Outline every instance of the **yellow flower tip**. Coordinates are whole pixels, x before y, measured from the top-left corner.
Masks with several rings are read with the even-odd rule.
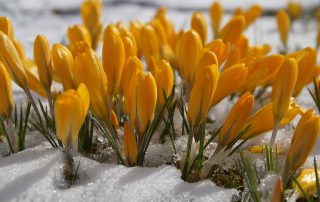
[[[135,166],[137,161],[137,147],[136,138],[132,128],[131,127],[128,123],[129,122],[125,122],[124,127],[124,152],[129,166]]]
[[[223,17],[224,11],[220,3],[218,2],[214,2],[210,8],[209,12],[210,14],[211,21],[214,34],[216,36],[218,35],[220,27],[220,23],[221,23]]]
[[[215,92],[218,80],[218,67],[214,64],[212,65],[202,69],[198,76],[195,80],[192,87],[189,100],[188,113],[188,118],[191,125],[191,126],[195,126],[199,124],[204,121],[205,121],[207,114],[209,110],[212,97]]]
[[[207,25],[206,20],[204,16],[201,12],[194,12],[192,16],[191,23],[191,28],[195,30],[199,35],[201,39],[203,44],[206,44],[207,36]]]
[[[0,32],[0,59],[6,68],[14,82],[22,88],[27,88],[28,84],[26,72],[23,64],[18,52],[13,43],[8,36],[1,31]]]
[[[116,26],[118,30],[119,30],[121,34],[127,32],[128,31],[128,27],[126,23],[122,21],[118,21],[115,26]]]
[[[300,17],[303,11],[303,9],[300,3],[295,1],[289,1],[288,4],[288,8],[287,8],[290,15],[293,19],[296,19]]]
[[[75,80],[78,85],[82,83],[86,85],[90,94],[91,102],[92,109],[96,116],[106,121],[109,121],[111,117],[110,116],[111,111],[108,107],[108,82],[107,77],[103,69],[101,62],[96,54],[93,49],[89,48],[82,53],[77,56],[74,63],[74,74]]]
[[[152,26],[156,33],[160,44],[162,45],[167,43],[167,37],[165,29],[163,25],[159,19],[155,18],[153,18],[150,23],[151,27]]]
[[[238,7],[234,10],[233,15],[234,16],[245,15],[245,13],[242,7]]]
[[[195,79],[198,77],[202,70],[199,70],[208,67],[206,66],[214,65],[219,66],[218,63],[218,59],[214,52],[213,52],[209,50],[203,49],[200,54],[198,63],[196,67],[198,69],[195,72],[194,80]]]
[[[87,42],[83,41],[78,41],[80,42],[76,42],[72,44],[71,43],[70,50],[72,54],[73,58],[75,58],[80,54],[86,51],[86,50],[91,48]]]
[[[245,17],[243,16],[235,16],[220,30],[219,35],[219,37],[226,43],[228,43],[235,44],[241,36],[246,24]]]
[[[219,65],[223,64],[227,57],[229,53],[230,46],[225,44],[221,39],[216,39],[207,44],[206,45],[204,48],[205,50],[209,50],[213,52],[217,56],[218,62]]]
[[[115,112],[113,111],[112,110],[111,117],[111,121],[113,126],[116,130],[119,129],[119,124],[117,116]]]
[[[51,52],[49,43],[47,39],[44,35],[41,34],[36,37],[34,44],[34,60],[37,67],[40,81],[45,88],[49,90],[50,90],[52,82],[53,73],[52,66]]]
[[[52,48],[52,53],[51,51],[52,56],[52,60],[54,65],[54,67],[58,75],[59,76],[65,90],[71,89],[75,89],[76,86],[74,81],[73,68],[74,60],[72,55],[70,51],[64,46],[60,44],[54,44]]]
[[[1,31],[8,36],[11,41],[14,41],[14,30],[11,22],[8,17],[4,16],[0,16],[0,31]]]
[[[1,96],[0,103],[0,113],[2,114],[8,119],[10,118],[12,113],[14,102],[12,90],[11,81],[10,76],[3,63],[1,61],[0,64],[0,92]]]
[[[202,43],[201,39],[199,35],[196,31],[192,30],[188,30],[190,31],[185,32],[182,37],[180,42],[177,55],[179,63],[180,71],[180,73],[184,79],[190,82],[192,81],[192,77],[194,73],[195,67],[197,64],[198,59],[202,48]]]
[[[248,11],[244,14],[245,16],[246,23],[246,27],[250,26],[256,19],[262,15],[263,11],[262,7],[260,5],[254,4],[256,5],[251,6]]]
[[[304,169],[301,173],[297,179],[298,182],[301,187],[305,192],[308,195],[315,195],[316,193],[316,177],[315,173],[316,171],[320,176],[320,169],[317,169],[317,171],[314,170],[316,169]],[[303,194],[299,188],[296,183],[292,183],[292,187],[302,195]]]
[[[285,47],[287,46],[288,35],[290,30],[291,22],[290,24],[290,19],[286,11],[284,10],[280,10],[277,14],[276,18],[277,18],[278,29],[280,34],[280,37],[282,42]]]
[[[24,60],[25,58],[25,51],[22,44],[21,43],[18,39],[14,39],[13,43],[19,55],[21,60]]]
[[[87,27],[83,25],[76,24],[76,25],[69,27],[68,26],[67,35],[69,42],[71,45],[77,42],[82,41],[86,42],[91,48],[92,41],[91,43],[91,38],[90,33]]]
[[[150,72],[149,73],[139,72],[136,77],[134,82],[131,81],[130,84],[132,91],[129,96],[130,102],[129,100],[130,108],[129,106],[130,114],[130,119],[132,124],[133,124],[140,135],[143,135],[149,124],[153,118],[157,100],[157,88],[156,83],[154,78]]]
[[[282,202],[283,200],[282,201],[283,188],[283,184],[280,176],[278,176],[275,184],[274,187],[271,198],[271,202]]]
[[[273,83],[272,94],[273,107],[273,111],[274,117],[276,122],[280,121],[285,115],[289,107],[291,96],[292,98],[293,91],[295,87],[298,75],[298,66],[296,60],[292,58],[286,58],[282,64],[277,74]]]
[[[143,26],[141,22],[137,21],[131,21],[130,24],[129,29],[133,36],[134,36],[137,46],[137,55],[140,57],[142,55],[141,44],[141,36],[140,38],[142,28]]]
[[[103,51],[102,53],[103,67],[108,79],[108,84],[109,94],[112,95],[117,94],[119,90],[120,81],[123,68],[123,67],[125,63],[125,51],[123,43],[120,34],[118,30],[115,26],[111,25],[110,25],[105,29],[104,34]]]
[[[298,123],[291,141],[290,147],[286,157],[286,167],[289,171],[294,172],[301,166],[304,164],[308,156],[312,150],[316,142],[317,138],[319,134],[320,126],[320,115],[315,116],[312,108],[304,113]]]
[[[86,87],[82,83],[77,90],[78,91],[72,90],[68,90],[63,93],[58,94],[56,98],[55,103],[54,111],[56,119],[55,124],[56,122],[57,138],[67,147],[69,146],[77,140],[78,134],[83,123],[89,107],[90,99],[88,91]]]
[[[220,74],[217,86],[217,88],[213,97],[211,101],[211,106],[215,106],[217,104],[223,99],[229,95],[237,91],[246,78],[248,71],[247,67],[242,63],[231,66]]]
[[[138,57],[134,56],[128,58],[126,63],[124,66],[123,72],[121,76],[121,89],[125,97],[128,95],[128,92],[132,75],[137,71],[143,71],[143,65],[141,61]]]
[[[248,92],[244,94],[239,98],[239,99],[234,105],[228,115],[219,134],[218,140],[218,144],[224,147],[231,143],[237,136],[241,131],[241,130],[249,117],[250,114],[252,110],[254,103],[254,96]]]
[[[132,56],[137,56],[137,51],[138,51],[136,42],[134,37],[132,33],[128,31],[125,31],[121,32],[121,38],[124,46],[125,52],[125,60],[126,62],[128,58]]]
[[[168,97],[171,93],[173,88],[174,82],[174,76],[173,71],[170,65],[167,61],[163,60],[161,60],[158,65],[158,69],[156,70],[154,75],[157,87],[157,101],[158,105],[164,104],[165,100],[165,96]]]
[[[158,55],[160,48],[160,42],[157,34],[153,26],[149,24],[147,24],[142,27],[140,35],[140,42],[142,54],[147,58],[151,56],[158,57]]]

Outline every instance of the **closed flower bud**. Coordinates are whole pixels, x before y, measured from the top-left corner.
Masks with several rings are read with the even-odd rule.
[[[202,44],[206,44],[207,36],[207,25],[206,20],[204,16],[201,12],[194,12],[192,16],[191,23],[191,28],[196,31],[199,35],[202,41]]]
[[[304,169],[301,173],[297,179],[298,182],[302,189],[303,190],[304,190],[307,195],[315,195],[316,193],[317,188],[316,175],[315,173],[316,171],[319,177],[320,173],[320,169],[317,169],[317,171],[314,170],[316,169]],[[296,183],[292,183],[292,186],[297,192],[298,190],[303,197],[303,194],[300,189],[297,185]]]
[[[213,52],[209,50],[203,49],[200,54],[198,63],[196,67],[196,71],[194,73],[194,79],[196,79],[202,71],[202,69],[204,69],[208,66],[212,65],[216,65],[218,68],[218,61],[217,57],[214,52]]]
[[[157,58],[159,53],[160,47],[160,42],[156,32],[154,28],[150,24],[146,24],[148,25],[143,26],[141,30],[140,37],[141,49],[142,53],[147,59],[151,56],[153,56]]]
[[[170,65],[167,61],[163,60],[159,62],[157,70],[156,70],[154,75],[157,87],[157,101],[158,105],[164,104],[165,102],[165,95],[167,98],[171,93],[173,88],[174,82],[174,78],[173,71]]]
[[[154,30],[157,35],[158,41],[159,39],[160,46],[167,43],[167,36],[165,32],[165,30],[163,26],[160,21],[156,18],[154,18],[150,23]]]
[[[212,26],[215,37],[217,37],[219,32],[220,27],[220,23],[221,23],[223,17],[224,11],[220,3],[218,2],[214,2],[210,8],[210,12],[209,10]]]
[[[282,202],[283,200],[282,196],[283,192],[283,184],[280,176],[278,176],[275,184],[273,190],[271,198],[271,202]]]
[[[90,99],[88,91],[85,85],[81,84],[78,88],[77,91],[73,90],[68,90],[63,93],[61,93],[56,97],[54,110],[55,116],[56,131],[57,137],[67,147],[77,140],[78,134],[83,123],[85,119],[88,109],[89,109]]]
[[[14,82],[22,88],[27,88],[27,76],[21,59],[13,43],[7,35],[0,31],[0,59],[4,65],[7,69],[10,75]]]
[[[299,2],[289,1],[288,4],[288,11],[290,15],[293,19],[296,19],[300,17],[303,11],[301,4]]]
[[[18,53],[21,60],[24,60],[25,58],[25,51],[22,44],[21,43],[18,39],[14,39],[13,43]]]
[[[84,41],[85,42],[91,47],[92,41],[91,43],[91,38],[90,33],[86,26],[82,25],[79,25],[77,24],[71,27],[68,27],[67,34],[68,39],[71,46],[75,43],[80,41]]]
[[[11,22],[8,17],[4,16],[0,16],[0,31],[1,31],[8,36],[11,41],[14,41],[14,30],[12,25]]]
[[[50,90],[52,82],[53,73],[52,72],[52,64],[50,46],[48,41],[44,35],[38,35],[35,40],[34,45],[34,60],[37,67],[40,81],[44,87],[48,90]]]
[[[205,121],[210,105],[213,94],[214,95],[216,88],[218,80],[218,69],[217,65],[211,65],[203,69],[199,75],[195,80],[192,87],[189,100],[188,113],[188,117],[189,121],[192,126],[195,126],[199,124],[204,121]]]
[[[106,74],[107,75],[108,83],[109,94],[112,95],[117,94],[119,90],[120,81],[123,68],[123,67],[125,63],[125,51],[123,43],[121,39],[120,34],[116,27],[112,25],[109,25],[104,32],[104,39],[102,56],[103,62],[103,67]]]
[[[73,66],[74,60],[72,55],[70,51],[64,46],[60,44],[54,44],[52,48],[52,60],[56,71],[60,78],[64,88],[64,90],[73,89],[77,88],[76,87],[74,80],[73,71],[74,67]]]
[[[223,64],[227,57],[229,53],[230,46],[225,44],[221,39],[216,39],[209,43],[204,47],[204,50],[208,50],[213,52],[217,56],[218,62],[219,65]]]
[[[130,22],[130,31],[134,37],[137,45],[137,56],[139,56],[140,57],[142,53],[141,46],[141,31],[143,26],[141,22],[137,21],[134,21]]]
[[[136,77],[134,82],[130,82],[130,89],[132,89],[129,96],[130,102],[129,100],[130,105],[129,110],[130,108],[130,116],[131,124],[133,124],[140,135],[143,135],[149,124],[153,118],[157,100],[157,89],[155,80],[151,73],[139,72]]]
[[[290,29],[290,19],[286,11],[284,10],[280,10],[277,14],[277,20],[278,28],[280,35],[281,41],[286,48],[287,45],[288,36]]]
[[[246,27],[250,26],[256,19],[262,15],[263,11],[262,7],[256,4],[249,8],[249,10],[245,13]]]
[[[124,128],[124,148],[125,156],[130,167],[131,166],[135,166],[137,161],[137,147],[136,138],[133,130],[127,121],[126,123],[125,121]]]
[[[223,27],[219,33],[219,37],[226,43],[230,43],[232,44],[236,43],[241,36],[246,24],[244,16],[235,16]]]
[[[231,110],[228,114],[226,119],[221,130],[220,129],[218,140],[218,145],[222,147],[222,148],[229,145],[238,135],[246,122],[252,110],[254,103],[254,97],[249,93],[245,93],[245,94],[241,96],[237,102],[234,105]]]
[[[8,120],[11,116],[14,103],[12,90],[11,81],[9,74],[4,65],[1,61],[0,64],[0,92],[1,96],[0,103],[0,113],[3,114]]]
[[[303,165],[313,148],[316,142],[320,127],[320,116],[314,116],[312,108],[306,112],[302,116],[298,123],[293,136],[291,140],[291,144],[288,152],[286,158],[286,170],[288,171],[295,172],[299,167]]]
[[[110,116],[111,110],[107,107],[109,107],[108,102],[108,81],[105,73],[103,70],[102,65],[98,57],[95,52],[91,49],[86,49],[85,51],[77,56],[74,63],[74,72],[75,80],[78,85],[82,83],[86,85],[88,89],[90,95],[91,101],[91,105],[92,109],[96,116],[105,121],[109,121],[111,117]]]
[[[133,56],[137,56],[137,45],[134,37],[131,32],[127,31],[123,31],[122,33],[121,31],[121,38],[124,46],[125,52],[125,60],[126,62],[128,58]]]
[[[242,62],[241,64],[237,64],[230,67],[224,71],[220,74],[217,86],[217,88],[213,97],[211,101],[211,106],[215,106],[217,104],[223,99],[229,95],[236,92],[244,81],[248,72],[247,68]]]

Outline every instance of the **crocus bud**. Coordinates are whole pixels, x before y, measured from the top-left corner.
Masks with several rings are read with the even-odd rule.
[[[79,25],[77,24],[71,27],[68,27],[67,34],[68,39],[71,46],[75,43],[80,41],[84,41],[85,42],[91,47],[92,41],[91,43],[91,38],[90,33],[87,27],[83,25]]]
[[[236,7],[233,12],[233,16],[245,15],[245,13],[242,7]]]
[[[129,108],[130,112],[130,116],[131,124],[133,124],[140,135],[143,135],[149,124],[153,118],[157,100],[157,89],[155,80],[151,73],[139,72],[136,77],[134,82],[130,82],[130,89],[131,91],[129,96],[130,102],[129,100],[130,106]]]
[[[297,176],[297,180],[302,189],[303,190],[304,190],[307,195],[313,195],[316,193],[317,187],[316,176],[315,172],[317,172],[318,176],[320,175],[320,169],[314,170],[316,169],[304,169],[299,176],[298,178]],[[297,191],[303,196],[303,194],[300,189],[297,185],[296,183],[292,183],[292,187]]]
[[[27,82],[28,84],[26,72],[23,65],[22,61],[13,43],[7,35],[0,31],[0,59],[8,71],[10,75],[14,82],[22,88],[27,88]]]
[[[237,42],[237,41],[241,36],[246,24],[244,16],[235,16],[223,27],[219,33],[219,37],[226,43],[230,43],[233,44]]]
[[[11,22],[8,17],[4,16],[0,16],[0,31],[1,31],[8,36],[11,41],[14,41],[14,30],[12,25]]]
[[[281,202],[283,201],[282,197],[283,191],[283,184],[280,176],[278,176],[275,184],[274,187],[271,198],[271,202]]]
[[[143,26],[141,22],[137,21],[131,21],[130,24],[130,31],[134,37],[137,45],[137,55],[140,57],[142,53],[141,46],[141,31]]]
[[[290,19],[286,11],[284,10],[280,10],[277,14],[277,20],[278,28],[280,35],[281,40],[284,46],[287,47],[287,44],[288,36],[290,29]]]
[[[288,11],[290,15],[293,19],[298,19],[301,15],[303,10],[301,4],[297,2],[291,1],[289,1],[288,4]]]
[[[50,47],[49,43],[45,36],[41,34],[36,37],[34,44],[34,60],[37,67],[40,81],[45,88],[45,89],[50,90],[52,82],[53,73],[52,72],[52,63]]]
[[[247,12],[245,13],[246,27],[249,27],[257,18],[261,16],[263,11],[262,7],[256,4],[252,6],[251,6]]]
[[[78,85],[82,83],[86,85],[88,89],[90,95],[91,101],[91,105],[92,109],[96,116],[105,121],[109,121],[111,117],[110,116],[111,111],[108,107],[108,81],[105,73],[103,70],[102,65],[98,57],[94,51],[90,48],[91,49],[87,49],[76,57],[74,65],[74,72],[75,80]]]
[[[52,48],[52,60],[56,71],[60,78],[62,83],[65,90],[71,89],[75,89],[75,84],[74,80],[73,71],[74,67],[73,66],[74,60],[72,55],[70,51],[64,46],[60,44],[54,44]]]
[[[293,172],[295,172],[299,167],[303,165],[313,148],[316,142],[320,127],[320,116],[314,116],[312,108],[302,116],[298,123],[293,136],[291,140],[291,145],[286,157],[286,170]]]
[[[204,47],[204,50],[208,50],[213,52],[217,56],[218,62],[219,65],[223,64],[227,57],[229,53],[229,49],[230,49],[229,45],[227,45],[220,39],[216,39],[209,43]]]
[[[196,79],[202,71],[201,69],[205,69],[208,66],[213,65],[217,65],[217,67],[219,66],[217,56],[213,52],[209,50],[203,49],[200,54],[198,62],[196,66],[196,71],[194,73],[194,79]]]
[[[231,110],[228,114],[226,119],[221,130],[220,131],[218,139],[218,145],[222,147],[222,148],[229,145],[238,135],[246,122],[252,110],[254,103],[254,98],[249,92],[244,94],[239,98],[239,99],[234,105]]]
[[[127,31],[123,31],[122,33],[121,31],[121,38],[124,46],[125,52],[125,60],[126,62],[128,58],[133,56],[137,56],[137,45],[134,37],[131,32]]]
[[[174,78],[173,71],[170,65],[167,61],[163,60],[159,62],[157,70],[156,70],[154,75],[157,87],[157,101],[158,105],[164,104],[165,100],[165,95],[167,98],[171,93],[173,88],[174,82]]]
[[[104,32],[104,39],[102,56],[103,62],[103,67],[108,79],[108,84],[109,94],[112,95],[117,94],[119,90],[120,81],[123,68],[125,61],[125,52],[123,43],[121,39],[120,34],[116,27],[112,25],[109,25]]]
[[[215,92],[218,80],[218,69],[217,65],[210,65],[212,66],[207,66],[207,68],[202,69],[201,73],[199,75],[195,80],[192,87],[189,100],[188,113],[188,118],[191,125],[192,126],[196,126],[202,122],[205,121],[210,105],[212,97]]]
[[[0,103],[0,113],[3,114],[8,120],[11,116],[14,103],[12,90],[11,81],[9,74],[4,65],[1,61],[0,64],[0,92],[1,96]]]
[[[217,104],[223,99],[229,95],[235,92],[239,89],[241,85],[244,81],[248,72],[247,67],[242,63],[231,66],[220,74],[217,86],[217,88],[213,97],[211,101],[211,106],[215,106]]]
[[[137,145],[135,135],[132,128],[131,127],[128,122],[125,122],[124,127],[124,150],[127,161],[127,162],[129,165],[130,166],[135,166],[137,161]]]
[[[191,28],[195,30],[199,35],[202,41],[202,44],[206,44],[207,36],[207,24],[204,15],[200,12],[194,12],[192,16],[191,23]]]
[[[165,32],[165,30],[163,26],[160,21],[156,18],[152,19],[151,23],[150,23],[154,30],[156,34],[159,41],[160,45],[166,44],[167,42],[167,36]]]
[[[215,37],[217,37],[219,32],[220,27],[220,23],[221,23],[223,17],[224,11],[220,3],[218,2],[214,2],[210,8],[210,12],[209,10],[212,26]]]
[[[140,37],[141,49],[142,53],[147,59],[151,56],[158,57],[158,55],[160,48],[160,43],[156,32],[154,28],[150,24],[146,24],[148,25],[143,26],[141,30]]]
[[[296,84],[298,73],[298,69],[297,62],[292,58],[286,58],[282,64],[277,74],[273,83],[272,93],[273,109],[273,113],[275,121],[275,122],[279,122],[285,115],[289,107],[291,97]]]
[[[77,91],[73,90],[68,90],[63,93],[58,94],[55,101],[55,105],[54,109],[55,117],[56,130],[57,138],[67,147],[77,140],[78,134],[83,123],[85,119],[88,109],[89,109],[90,99],[88,91],[85,85],[82,84],[78,87]]]

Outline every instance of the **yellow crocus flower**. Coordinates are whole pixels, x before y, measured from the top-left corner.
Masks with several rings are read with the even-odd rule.
[[[228,43],[235,44],[241,36],[246,24],[245,17],[243,16],[235,16],[220,30],[219,34],[219,38],[220,38],[226,43]]]
[[[132,128],[131,127],[128,122],[125,122],[124,127],[124,152],[129,166],[135,166],[137,161],[137,143],[135,135]]]
[[[241,62],[241,53],[239,48],[236,47],[232,49],[229,54],[224,65],[223,64],[223,68],[222,71],[223,71],[235,64],[237,64]]]
[[[75,85],[73,72],[74,66],[73,68],[74,61],[73,57],[70,51],[64,46],[60,44],[54,44],[52,48],[52,59],[54,66],[55,69],[60,78],[64,88],[64,90],[73,89],[77,88],[76,87]]]
[[[245,13],[242,7],[238,7],[236,8],[235,8],[233,12],[233,16],[245,15]]]
[[[1,31],[0,32],[0,59],[7,69],[10,75],[14,82],[22,88],[24,89],[27,88],[28,84],[26,72],[23,64],[18,52],[15,47],[13,43],[8,36]]]
[[[104,32],[104,39],[102,57],[104,70],[107,76],[109,93],[110,95],[114,95],[118,93],[122,71],[125,63],[125,51],[123,43],[120,34],[118,30],[115,26],[111,25],[109,25]]]
[[[192,16],[191,23],[191,28],[195,30],[199,35],[202,41],[202,44],[206,44],[207,36],[207,25],[206,20],[204,16],[201,12],[194,12]]]
[[[1,31],[8,36],[11,41],[14,41],[14,30],[11,22],[8,17],[4,16],[0,16],[0,31]]]
[[[148,24],[147,24],[143,26],[140,33],[140,44],[142,53],[145,57],[147,61],[151,56],[158,58],[158,56],[160,48],[160,42],[157,34],[155,30],[152,25]]]
[[[241,130],[246,122],[252,110],[254,103],[254,96],[253,96],[248,92],[244,94],[239,98],[239,99],[234,105],[231,110],[228,114],[226,119],[219,133],[218,140],[218,145],[222,148],[226,147],[229,144],[234,140],[241,131]]]
[[[133,36],[134,36],[137,46],[137,55],[140,57],[142,55],[141,44],[141,31],[143,26],[141,22],[137,21],[132,21],[131,20],[129,29]]]
[[[157,87],[157,104],[159,105],[164,104],[165,101],[164,96],[168,97],[171,93],[173,88],[174,82],[174,76],[173,71],[170,65],[167,61],[163,60],[161,60],[158,65],[158,67],[155,72],[154,75]],[[165,96],[164,94],[165,92]]]
[[[244,13],[246,23],[246,27],[249,27],[256,19],[262,15],[263,11],[262,7],[256,4],[254,6],[253,4],[245,14]]]
[[[91,43],[91,38],[90,33],[87,27],[83,25],[76,24],[76,25],[69,27],[68,26],[67,35],[71,48],[73,44],[77,42],[82,41],[86,42],[91,48],[92,41]]]
[[[129,57],[136,56],[137,56],[137,45],[134,37],[132,33],[128,31],[125,31],[121,32],[121,38],[124,46],[125,52],[125,61],[127,61]]]
[[[10,118],[12,113],[14,102],[12,90],[11,81],[10,76],[3,63],[1,61],[0,64],[0,92],[1,96],[0,103],[0,113],[2,114],[8,119]]]
[[[150,24],[153,28],[154,29],[157,36],[160,44],[163,45],[161,44],[166,44],[167,42],[167,36],[165,32],[165,30],[162,24],[159,19],[155,18],[153,18],[150,23]]]
[[[210,8],[209,12],[210,14],[211,22],[215,38],[216,37],[217,37],[219,32],[220,26],[220,24],[222,20],[224,13],[224,11],[220,3],[218,2],[214,2]]]
[[[290,15],[293,19],[298,19],[301,15],[303,11],[301,4],[297,2],[293,1],[289,1],[288,4],[288,11]]]
[[[22,44],[21,43],[18,39],[14,39],[13,43],[19,55],[21,60],[24,60],[25,58],[25,51]]]
[[[189,100],[188,113],[188,118],[191,125],[192,126],[196,126],[205,120],[210,106],[211,99],[215,92],[218,80],[218,69],[217,65],[214,64],[201,69],[199,75],[195,80],[192,87]]]
[[[81,84],[76,91],[71,89],[57,95],[55,102],[54,112],[55,114],[56,134],[58,139],[63,142],[66,147],[68,147],[77,140],[78,134],[83,123],[85,119],[87,112],[89,108],[90,100],[89,93],[85,85]]]
[[[38,72],[40,81],[47,91],[51,91],[50,90],[52,82],[53,73],[52,66],[51,52],[49,43],[45,36],[41,34],[36,37],[34,44],[34,61],[38,69]]]
[[[314,195],[316,192],[316,180],[315,169],[304,169],[301,173],[297,179],[298,182],[301,187],[305,192],[306,194],[310,195]],[[296,183],[292,183],[292,187],[296,190],[300,192],[301,194],[302,195],[301,191],[297,185]],[[320,174],[320,169],[317,169],[318,177]]]
[[[277,14],[276,18],[277,18],[278,29],[279,31],[281,40],[285,48],[287,47],[288,34],[289,34],[291,24],[290,23],[290,19],[286,11],[284,10],[280,10]]]
[[[223,64],[227,57],[229,53],[230,46],[225,44],[221,39],[216,39],[207,44],[206,45],[204,48],[204,50],[208,50],[213,52],[217,56],[218,62],[219,65]]]
[[[194,76],[193,80],[198,78],[197,77],[201,74],[202,70],[200,69],[205,69],[206,67],[214,64],[218,66],[217,67],[219,66],[217,56],[213,52],[209,50],[203,49],[200,54],[198,64],[197,62],[195,73],[194,71]]]

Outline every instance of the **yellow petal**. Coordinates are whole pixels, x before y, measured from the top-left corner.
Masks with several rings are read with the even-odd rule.
[[[223,64],[227,57],[229,53],[229,49],[230,47],[224,43],[221,39],[216,39],[209,43],[204,47],[205,50],[209,50],[213,52],[217,56],[219,65]]]
[[[135,136],[133,131],[130,125],[126,122],[125,121],[124,128],[124,149],[126,158],[128,162],[129,166],[135,166],[137,161],[137,145]]]
[[[164,104],[165,100],[164,97],[166,96],[167,98],[171,93],[173,88],[174,82],[174,78],[173,71],[169,63],[164,60],[163,60],[158,64],[159,68],[155,71],[155,75],[154,75],[157,87],[157,101],[158,105]]]
[[[246,27],[250,26],[256,19],[262,15],[263,11],[262,7],[256,4],[252,6],[251,6],[247,12],[245,13]]]
[[[18,39],[14,39],[14,40],[13,42],[16,49],[19,55],[21,60],[24,60],[25,58],[25,51],[22,44],[21,43]]]
[[[240,38],[245,27],[245,17],[243,16],[235,16],[223,27],[219,33],[219,37],[222,38],[225,43],[229,43],[233,44],[236,43],[239,38]]]
[[[210,8],[210,15],[212,26],[214,33],[215,36],[218,36],[219,31],[220,27],[220,25],[224,12],[224,11],[220,3],[218,2],[214,2]]]
[[[1,31],[8,36],[11,41],[14,41],[14,30],[11,22],[8,17],[4,16],[0,16],[0,31]]]
[[[68,39],[70,44],[73,44],[77,42],[82,41],[86,42],[91,48],[92,41],[91,43],[91,38],[89,30],[83,25],[79,25],[77,24],[71,27],[68,27],[67,34]]]
[[[299,2],[289,1],[288,4],[288,11],[290,15],[290,17],[291,15],[293,19],[296,19],[300,17],[303,11],[301,4]]]
[[[9,74],[4,65],[1,61],[0,64],[0,92],[1,96],[0,103],[0,113],[4,115],[6,118],[10,118],[11,116],[14,103],[12,90],[11,81]]]
[[[194,12],[192,16],[191,23],[191,28],[195,30],[199,35],[202,41],[202,44],[206,44],[207,36],[207,26],[206,21],[204,15],[200,12]]]
[[[158,55],[160,48],[160,44],[159,39],[155,30],[150,24],[146,24],[146,25],[142,27],[140,35],[141,50],[143,55],[147,58],[151,56],[158,57]]]
[[[218,61],[217,56],[213,52],[209,50],[203,49],[200,54],[198,63],[196,67],[197,68],[194,75],[194,79],[198,79],[197,78],[202,71],[202,69],[204,69],[208,66],[212,65],[216,65],[218,68]]]
[[[278,28],[280,35],[281,40],[285,47],[287,44],[288,36],[290,29],[290,19],[286,11],[284,10],[280,10],[277,14],[277,20]]]
[[[316,193],[316,180],[315,169],[304,169],[301,173],[297,179],[298,182],[302,189],[304,190],[306,194],[311,195],[315,195]],[[293,188],[303,194],[299,188],[296,183],[292,183]],[[317,172],[319,176],[320,174],[320,169],[317,169]]]
[[[121,31],[121,38],[124,46],[125,52],[125,60],[126,62],[128,58],[133,56],[137,56],[137,45],[134,37],[131,32],[127,31],[123,31],[122,33]]]

